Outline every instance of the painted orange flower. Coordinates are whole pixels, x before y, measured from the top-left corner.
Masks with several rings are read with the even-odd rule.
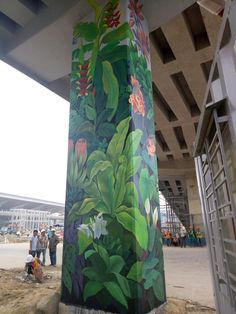
[[[84,159],[86,157],[87,151],[87,143],[86,139],[82,138],[80,138],[76,143],[75,148],[77,153],[77,157],[79,158],[82,157]]]
[[[133,89],[132,93],[129,98],[129,102],[132,106],[134,113],[136,113],[142,115],[144,118],[145,114],[145,104],[142,92],[140,89],[140,85],[138,81],[135,77],[131,76],[131,82]]]
[[[145,114],[145,110],[143,96],[141,92],[141,91],[136,94],[131,94],[129,98],[129,103],[132,105],[134,113],[136,113],[142,115],[144,118]]]
[[[149,155],[153,157],[154,155],[155,157],[156,150],[155,141],[153,136],[149,136],[146,141],[146,147]]]

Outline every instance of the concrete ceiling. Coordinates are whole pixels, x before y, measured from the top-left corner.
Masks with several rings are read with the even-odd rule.
[[[165,191],[165,195],[173,195],[177,196],[186,195],[184,176],[194,172],[194,165],[192,156],[194,140],[212,59],[213,59],[217,36],[221,20],[196,4],[194,0],[145,0],[144,10],[150,27],[151,50],[153,77],[153,93],[154,97],[156,130],[160,185],[165,187],[168,180],[170,185]],[[36,80],[58,94],[67,99],[69,94],[69,78],[71,63],[71,47],[73,26],[90,14],[90,9],[85,0],[0,0],[0,58]],[[169,176],[180,176],[182,191],[176,185],[176,180]]]

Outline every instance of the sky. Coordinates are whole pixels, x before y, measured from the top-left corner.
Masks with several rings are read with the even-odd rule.
[[[0,61],[0,193],[6,193],[63,203],[65,202],[66,173],[67,161],[69,110],[69,103],[38,83],[6,64]]]

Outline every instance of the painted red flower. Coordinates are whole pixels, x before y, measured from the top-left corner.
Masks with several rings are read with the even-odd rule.
[[[153,136],[149,136],[146,141],[146,147],[149,155],[153,157],[154,155],[155,157],[156,149],[155,140]]]
[[[130,0],[128,6],[128,7],[130,11],[130,19],[129,23],[131,27],[133,27],[135,23],[135,19],[142,21],[144,20],[144,17],[142,13],[143,4],[138,4],[139,0]]]
[[[80,76],[77,82],[78,88],[79,89],[79,93],[81,96],[85,96],[88,95],[88,91],[91,85],[91,79],[89,77],[89,64],[88,62],[80,66],[79,76],[80,74]]]
[[[86,139],[82,138],[80,138],[76,143],[75,147],[77,155],[78,158],[82,157],[83,160],[86,156],[87,152],[87,143]]]
[[[121,14],[119,10],[117,10],[118,4],[119,3],[114,4],[110,2],[109,4],[108,2],[108,7],[106,11],[105,12],[105,16],[104,21],[107,27],[110,28],[117,27],[120,23],[120,18]]]

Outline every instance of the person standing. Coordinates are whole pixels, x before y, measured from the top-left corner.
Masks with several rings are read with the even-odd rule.
[[[39,255],[38,253],[38,258],[40,258],[42,252],[42,266],[45,266],[46,254],[46,250],[48,246],[48,238],[46,234],[45,229],[42,229],[41,231],[41,235],[39,236],[38,243],[38,249]]]
[[[168,229],[165,233],[166,243],[167,241],[167,246],[171,246],[171,234],[169,230]]]
[[[33,235],[30,240],[30,247],[29,254],[30,254],[34,257],[36,256],[38,252],[37,253],[38,243],[38,230],[35,229],[33,232]]]
[[[48,239],[49,241],[52,235],[52,231],[50,230],[52,230],[52,226],[51,227],[50,225],[47,233]]]
[[[187,232],[184,226],[182,226],[180,230],[180,245],[182,249],[183,247],[186,248],[186,242]]]
[[[197,245],[201,247],[202,247],[202,242],[203,234],[200,230],[200,227],[198,227],[196,233]]]
[[[188,235],[189,239],[189,243],[190,247],[194,247],[195,245],[196,236],[195,235],[195,230],[191,227],[193,226],[190,226]]]
[[[55,268],[56,264],[56,254],[57,246],[59,242],[59,238],[58,237],[55,233],[55,229],[51,229],[52,235],[49,241],[49,251],[50,259],[51,263],[50,266],[54,266]]]

